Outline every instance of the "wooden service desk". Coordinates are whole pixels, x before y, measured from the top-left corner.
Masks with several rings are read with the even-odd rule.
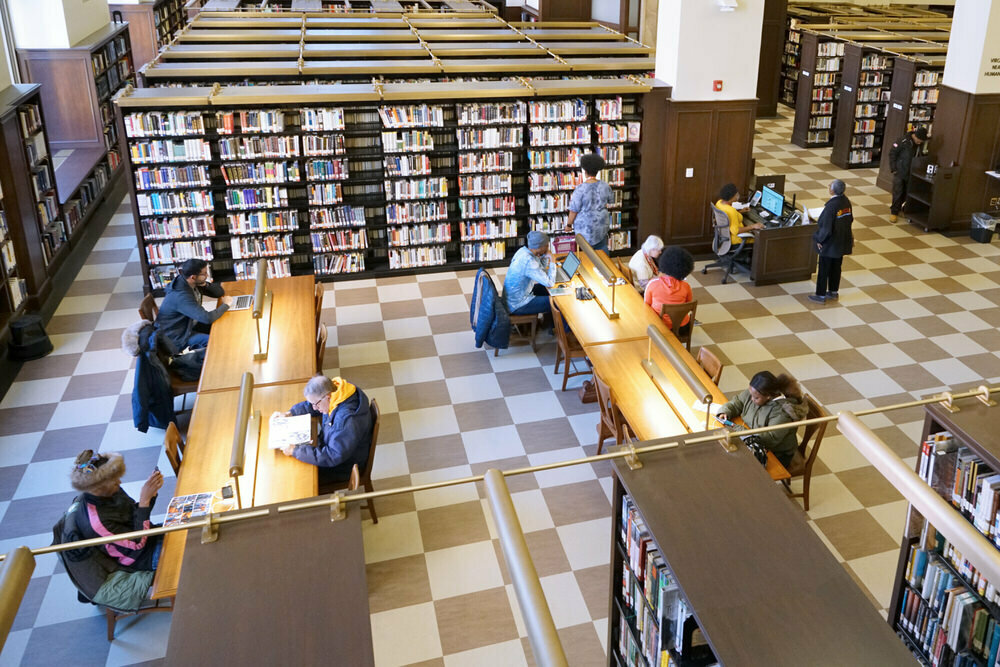
[[[262,422],[259,442],[248,444],[245,453],[244,475],[240,479],[240,490],[244,507],[311,497],[317,494],[317,469],[269,448],[267,444],[269,416],[275,411],[284,411],[302,399],[303,383],[254,387],[252,408],[260,411]],[[185,449],[175,491],[176,496],[219,490],[230,481],[229,468],[233,436],[239,401],[239,390],[199,394],[192,415]],[[153,586],[155,599],[176,595],[183,557],[186,531],[166,534]]]
[[[817,224],[796,225],[789,227],[779,227],[770,225],[756,214],[752,208],[746,214],[747,222],[760,222],[766,225],[765,229],[754,231],[753,254],[750,275],[755,285],[766,285],[799,281],[808,281],[816,270],[818,253],[815,243],[812,238],[817,229]]]
[[[655,346],[652,349],[652,357],[668,380],[666,399],[641,365],[649,350],[648,340],[636,340],[588,347],[587,354],[595,369],[610,386],[616,403],[640,441],[705,431],[705,413],[692,409],[695,398],[681,378]],[[791,475],[769,451],[766,471],[775,480],[789,479]],[[695,362],[692,369],[712,391],[715,402],[725,402],[725,398]],[[690,357],[677,340],[670,334],[668,341],[675,343]]]
[[[653,324],[666,334],[667,329],[658,315],[644,303],[642,296],[628,283],[618,285],[615,289],[615,312],[621,313],[618,319],[609,319],[597,302],[599,298],[606,308],[610,308],[612,288],[606,285],[585,253],[577,252],[581,260],[581,265],[571,285],[572,290],[569,294],[552,297],[563,314],[578,341],[585,347],[600,344],[620,341],[646,339],[648,325]],[[595,295],[594,299],[583,301],[576,299],[575,288],[587,285]],[[614,275],[622,277],[616,266]]]
[[[199,393],[240,388],[243,372],[248,371],[253,373],[256,386],[307,381],[315,372],[316,325],[313,276],[296,276],[267,280],[267,287],[273,294],[268,359],[257,361],[253,359],[257,333],[251,309],[227,312],[212,325],[205,361],[198,390]],[[224,282],[223,286],[228,296],[253,293],[255,281]]]

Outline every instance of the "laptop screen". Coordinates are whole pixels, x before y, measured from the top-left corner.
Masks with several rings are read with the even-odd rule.
[[[574,276],[580,265],[581,261],[575,253],[570,252],[563,261],[562,268],[570,279]]]

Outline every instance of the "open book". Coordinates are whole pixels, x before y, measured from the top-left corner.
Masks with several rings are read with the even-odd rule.
[[[287,446],[306,444],[310,444],[312,440],[311,416],[307,414],[285,417],[272,415],[269,426],[268,446],[273,449],[281,449]]]

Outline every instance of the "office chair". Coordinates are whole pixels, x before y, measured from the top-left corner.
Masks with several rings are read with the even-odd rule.
[[[744,262],[748,261],[748,245],[747,240],[752,238],[754,234],[747,232],[738,235],[741,241],[733,250],[729,228],[729,219],[725,212],[710,203],[714,224],[714,234],[712,248],[718,259],[717,261],[705,265],[702,270],[702,274],[707,274],[708,269],[717,267],[726,269],[721,284],[726,284],[730,275],[735,271],[741,269],[749,272],[749,268]]]

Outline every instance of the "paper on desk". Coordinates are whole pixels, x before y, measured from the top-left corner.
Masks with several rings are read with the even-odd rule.
[[[814,221],[818,221],[824,207],[817,207],[810,209],[806,209],[807,217]]]
[[[714,415],[718,414],[721,410],[722,404],[711,403],[708,407],[709,414]],[[700,401],[694,401],[691,406],[693,410],[703,413],[705,412],[705,404]]]
[[[549,289],[549,296],[562,296],[571,294],[573,290],[571,287],[554,287]]]

